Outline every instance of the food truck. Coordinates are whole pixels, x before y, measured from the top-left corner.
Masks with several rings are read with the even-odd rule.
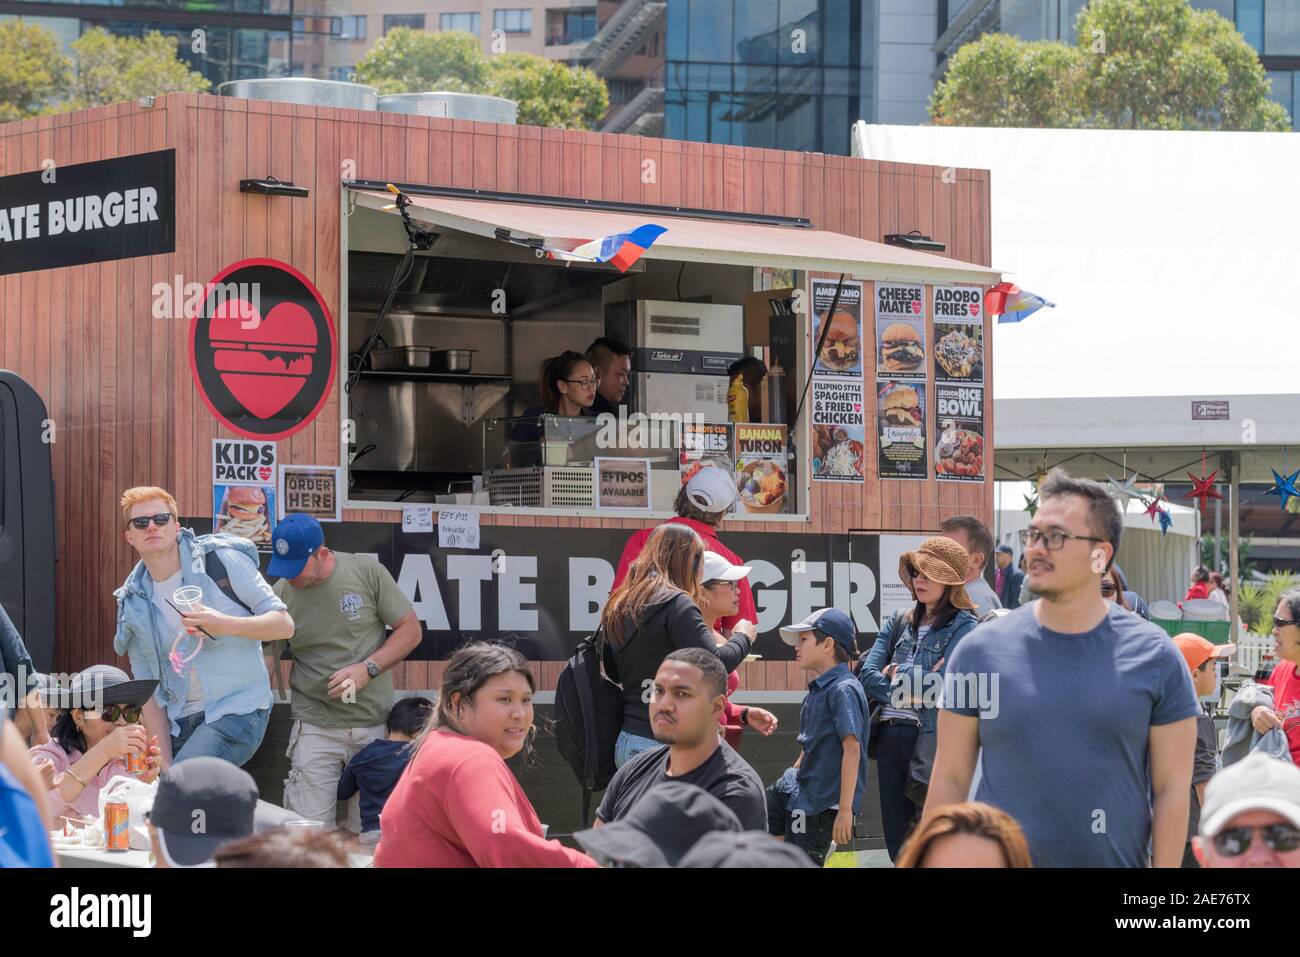
[[[470,637],[510,639],[528,656],[546,692],[579,638],[593,631],[628,535],[668,517],[683,480],[700,467],[731,469],[740,497],[719,534],[751,567],[761,637],[739,677],[746,692],[800,690],[805,685],[776,627],[829,603],[850,611],[864,636],[908,598],[896,575],[898,555],[955,513],[993,519],[990,323],[982,292],[1001,277],[991,268],[987,172],[212,95],[176,94],[0,125],[0,365],[27,380],[48,409],[57,537],[55,668],[66,671],[113,659],[114,591],[136,560],[123,539],[118,497],[131,485],[161,485],[176,495],[185,525],[246,536],[266,550],[275,521],[289,510],[317,515],[333,548],[377,556],[415,603],[425,640],[393,676],[398,689],[436,689],[446,657]],[[610,419],[536,414],[542,360],[606,335],[633,352],[623,415]],[[628,266],[565,257],[564,251],[650,223],[664,232]],[[742,422],[728,412],[729,366],[752,355],[768,369]],[[942,254],[912,247],[921,235],[943,246]]]

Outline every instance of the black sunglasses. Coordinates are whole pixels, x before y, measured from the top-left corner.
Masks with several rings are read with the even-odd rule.
[[[107,722],[112,723],[116,722],[119,717],[125,717],[128,724],[134,724],[139,721],[142,711],[141,706],[107,705],[100,712],[101,718]]]
[[[165,527],[170,524],[173,517],[171,513],[162,513],[151,516],[142,516],[131,518],[129,524],[140,530],[147,529],[151,521],[160,528]]]
[[[1284,627],[1297,624],[1296,620],[1282,619],[1275,616],[1272,619],[1273,628],[1280,629]]]
[[[1227,829],[1214,836],[1213,842],[1217,851],[1225,857],[1236,857],[1246,852],[1252,843],[1255,832],[1259,832],[1268,850],[1280,852],[1290,852],[1300,849],[1300,829],[1290,824],[1283,823],[1257,827],[1240,827]]]

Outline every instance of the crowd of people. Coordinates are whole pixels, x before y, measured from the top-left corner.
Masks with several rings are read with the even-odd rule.
[[[0,647],[6,668],[28,675],[12,717],[0,716],[0,863],[50,864],[49,830],[93,821],[102,789],[122,774],[156,786],[147,835],[159,867],[348,866],[348,851],[372,849],[374,867],[823,866],[837,849],[851,846],[867,800],[878,800],[887,855],[898,867],[1300,867],[1300,590],[1283,596],[1272,617],[1279,667],[1236,696],[1223,746],[1202,701],[1216,689],[1216,667],[1233,649],[1192,634],[1170,636],[1148,621],[1114,562],[1122,527],[1121,512],[1102,485],[1054,470],[1040,483],[1040,507],[1022,536],[1024,571],[973,516],[956,516],[900,560],[898,572],[915,602],[862,641],[851,615],[831,606],[779,628],[808,681],[789,767],[767,783],[740,753],[744,731],[771,736],[780,723],[770,710],[734,703],[738,668],[754,648],[757,615],[746,564],[721,542],[719,527],[737,492],[723,472],[703,468],[680,490],[674,519],[630,536],[597,632],[604,680],[616,684],[623,707],[607,739],[613,768],[593,820],[568,843],[550,837],[507,760],[535,761],[535,676],[521,653],[502,643],[472,642],[452,654],[436,698],[396,697],[388,671],[417,647],[421,630],[409,601],[378,562],[330,549],[316,520],[292,514],[275,528],[267,583],[250,546],[178,527],[178,504],[163,488],[131,488],[121,497],[126,538],[140,559],[119,591],[116,647],[132,671],[95,664],[61,688],[35,674],[15,628],[0,614]],[[271,682],[288,650],[292,721],[283,809],[262,802],[244,765],[262,744],[271,711]],[[197,809],[208,815],[202,836],[187,826]],[[875,796],[868,793],[869,762],[876,761]]]

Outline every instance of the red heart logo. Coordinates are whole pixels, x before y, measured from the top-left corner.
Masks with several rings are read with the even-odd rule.
[[[920,301],[916,301],[914,300],[911,304],[912,312],[915,314],[920,314],[921,310],[921,305]]]
[[[272,475],[272,469],[268,466],[264,466],[259,468],[258,472],[259,476],[263,482],[269,482]]]
[[[214,311],[209,334],[213,349],[213,364],[233,396],[252,414],[263,419],[272,417],[285,408],[300,392],[310,375],[317,342],[315,323],[306,309],[295,302],[281,302],[263,319],[250,302],[233,298],[222,301]]]
[[[862,408],[861,403],[854,403],[854,412],[861,412]]]
[[[970,315],[975,316],[979,315],[979,304],[973,302],[968,304],[968,308]]]

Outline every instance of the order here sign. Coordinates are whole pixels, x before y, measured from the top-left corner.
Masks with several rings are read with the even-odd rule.
[[[175,150],[166,150],[63,167],[51,162],[35,171],[0,178],[0,275],[175,252]]]

